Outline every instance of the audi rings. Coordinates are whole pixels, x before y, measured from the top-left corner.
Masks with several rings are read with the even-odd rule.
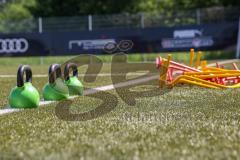
[[[23,38],[18,38],[20,39],[15,38],[13,39],[0,39],[0,53],[23,53],[27,51],[29,47],[29,44],[27,40]]]

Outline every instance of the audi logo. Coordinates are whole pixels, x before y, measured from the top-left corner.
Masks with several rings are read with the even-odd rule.
[[[27,51],[29,47],[29,44],[27,40],[23,38],[15,38],[13,39],[0,39],[0,53],[23,53]]]

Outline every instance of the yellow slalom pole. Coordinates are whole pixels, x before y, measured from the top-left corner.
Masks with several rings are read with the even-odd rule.
[[[159,87],[162,88],[163,88],[163,87],[165,84],[164,78],[166,75],[165,76],[166,72],[165,73],[166,68],[165,70],[166,60],[164,59],[162,59],[162,64],[160,68],[159,82]]]
[[[203,75],[209,75],[224,74],[240,74],[240,71],[236,70],[225,70],[223,71],[211,71],[197,72],[185,72],[184,75],[190,75],[194,76]]]
[[[219,87],[206,84],[202,83],[198,83],[198,82],[185,79],[182,79],[178,82],[183,83],[185,83],[199,86],[207,88],[218,89]]]
[[[210,89],[212,87],[213,88],[217,87],[222,88],[228,88],[225,86],[220,84],[216,84],[216,83],[200,79],[200,78],[190,76],[184,75],[180,76],[178,78],[173,81],[171,85],[174,86],[179,83],[182,79],[189,80],[190,83],[190,81],[195,83],[191,83],[195,85],[198,84],[200,87],[200,84],[204,84],[209,86]]]
[[[195,68],[197,69],[199,65],[201,60],[202,52],[200,50],[197,55],[197,60],[195,64]]]
[[[222,77],[220,78],[232,77],[236,77],[240,76],[240,73],[232,73],[228,74],[221,74],[207,75],[198,75],[197,77],[201,79],[212,78],[217,78],[215,77],[219,78]]]
[[[212,67],[208,67],[207,66],[206,71],[228,71],[225,69]]]
[[[235,84],[231,86],[226,86],[229,88],[240,88],[240,83],[236,83],[238,84]]]
[[[202,71],[205,71],[207,67],[207,61],[202,61],[201,64]]]
[[[170,53],[168,56],[168,59],[167,60],[163,59],[163,63],[160,71],[159,83],[159,87],[162,88],[166,85],[167,75],[168,70],[172,56]]]
[[[195,52],[194,54],[194,49],[191,49],[190,52],[190,57],[189,66],[192,67],[193,63],[194,56]]]

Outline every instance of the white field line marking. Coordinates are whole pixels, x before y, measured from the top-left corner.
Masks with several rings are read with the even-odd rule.
[[[90,89],[84,91],[83,95],[88,95],[96,93],[102,91],[106,91],[111,90],[117,88],[125,87],[131,85],[142,83],[152,80],[156,79],[160,76],[159,75],[155,75],[155,76],[148,77],[139,79],[131,80],[124,82],[118,83],[114,85],[113,84],[105,86],[99,87],[94,88]],[[1,109],[0,111],[0,115],[8,114],[9,113],[18,112],[25,109],[18,109],[10,108],[9,106],[5,109]],[[50,104],[58,102],[56,101],[47,101],[41,100],[39,104],[39,106],[49,105]],[[68,98],[70,99],[74,99],[80,96],[72,96]]]
[[[114,73],[115,74],[107,73],[101,73],[97,74],[78,74],[79,77],[90,76],[98,76],[102,77],[107,76],[119,76],[126,75],[124,74],[118,73],[120,74]],[[230,63],[239,62],[239,60],[238,59],[234,59],[232,60],[228,60],[220,62],[219,61],[219,65]],[[128,73],[127,76],[140,76],[145,74],[147,72],[139,72],[135,73]],[[15,78],[16,76],[17,75],[8,74],[10,75],[6,74],[2,74],[4,75],[0,75],[0,78]],[[47,77],[49,76],[46,74],[34,74],[33,77],[36,78],[34,77],[38,78]],[[209,66],[215,66],[215,63],[210,64],[207,66],[211,67]]]
[[[154,75],[156,76],[152,76],[144,78],[139,79],[131,80],[124,82],[119,83],[114,85],[113,84],[109,85],[86,90],[83,95],[87,95],[96,93],[100,91],[105,91],[112,90],[112,89],[124,87],[136,84],[138,84],[152,80],[160,78],[159,77],[159,75]],[[0,115],[3,115],[15,112],[18,112],[23,110],[25,109],[19,109],[5,108],[0,110]],[[54,103],[56,103],[56,101],[41,101],[39,106],[42,106]],[[225,61],[219,62],[220,65],[225,64],[237,62],[240,60],[227,60]],[[209,67],[214,66],[215,66],[215,63],[213,63],[208,65]],[[73,99],[78,97],[80,96],[73,96],[68,99]]]
[[[227,60],[219,62],[217,63],[220,65],[226,64],[239,62],[240,60],[238,59],[233,59],[231,60]],[[211,67],[216,66],[216,62],[214,63],[212,63],[206,66]]]
[[[100,73],[98,74],[78,74],[79,77],[90,76],[90,77],[93,76],[97,76],[101,77],[108,76],[121,76],[126,74],[124,74],[118,73],[120,74],[115,73],[111,74],[112,73]],[[127,76],[140,76],[146,74],[146,72],[141,72],[137,73],[128,73]],[[0,75],[0,78],[15,78],[18,76],[16,75],[9,75],[5,74],[7,75]],[[46,74],[34,74],[33,77],[36,78],[48,77],[48,75]]]

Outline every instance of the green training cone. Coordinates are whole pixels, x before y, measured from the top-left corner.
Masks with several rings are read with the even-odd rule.
[[[82,95],[83,93],[83,86],[79,79],[78,78],[78,72],[77,65],[73,63],[68,63],[65,67],[64,72],[65,84],[67,85],[69,92],[69,94],[73,96],[74,95]],[[70,77],[69,74],[71,68],[73,72],[73,76]]]
[[[39,106],[40,97],[38,92],[36,88],[32,85],[31,80],[32,82],[32,73],[31,68],[27,65],[21,65],[18,70],[17,77],[17,86],[12,89],[9,96],[9,103],[10,107],[15,108],[35,108]],[[26,71],[26,82],[24,82],[23,77],[23,76]]]
[[[62,77],[60,65],[58,64],[54,64],[50,66],[49,71],[49,82],[44,86],[43,90],[43,94],[44,100],[53,101],[57,101],[67,99],[69,96],[68,88],[65,84]]]

